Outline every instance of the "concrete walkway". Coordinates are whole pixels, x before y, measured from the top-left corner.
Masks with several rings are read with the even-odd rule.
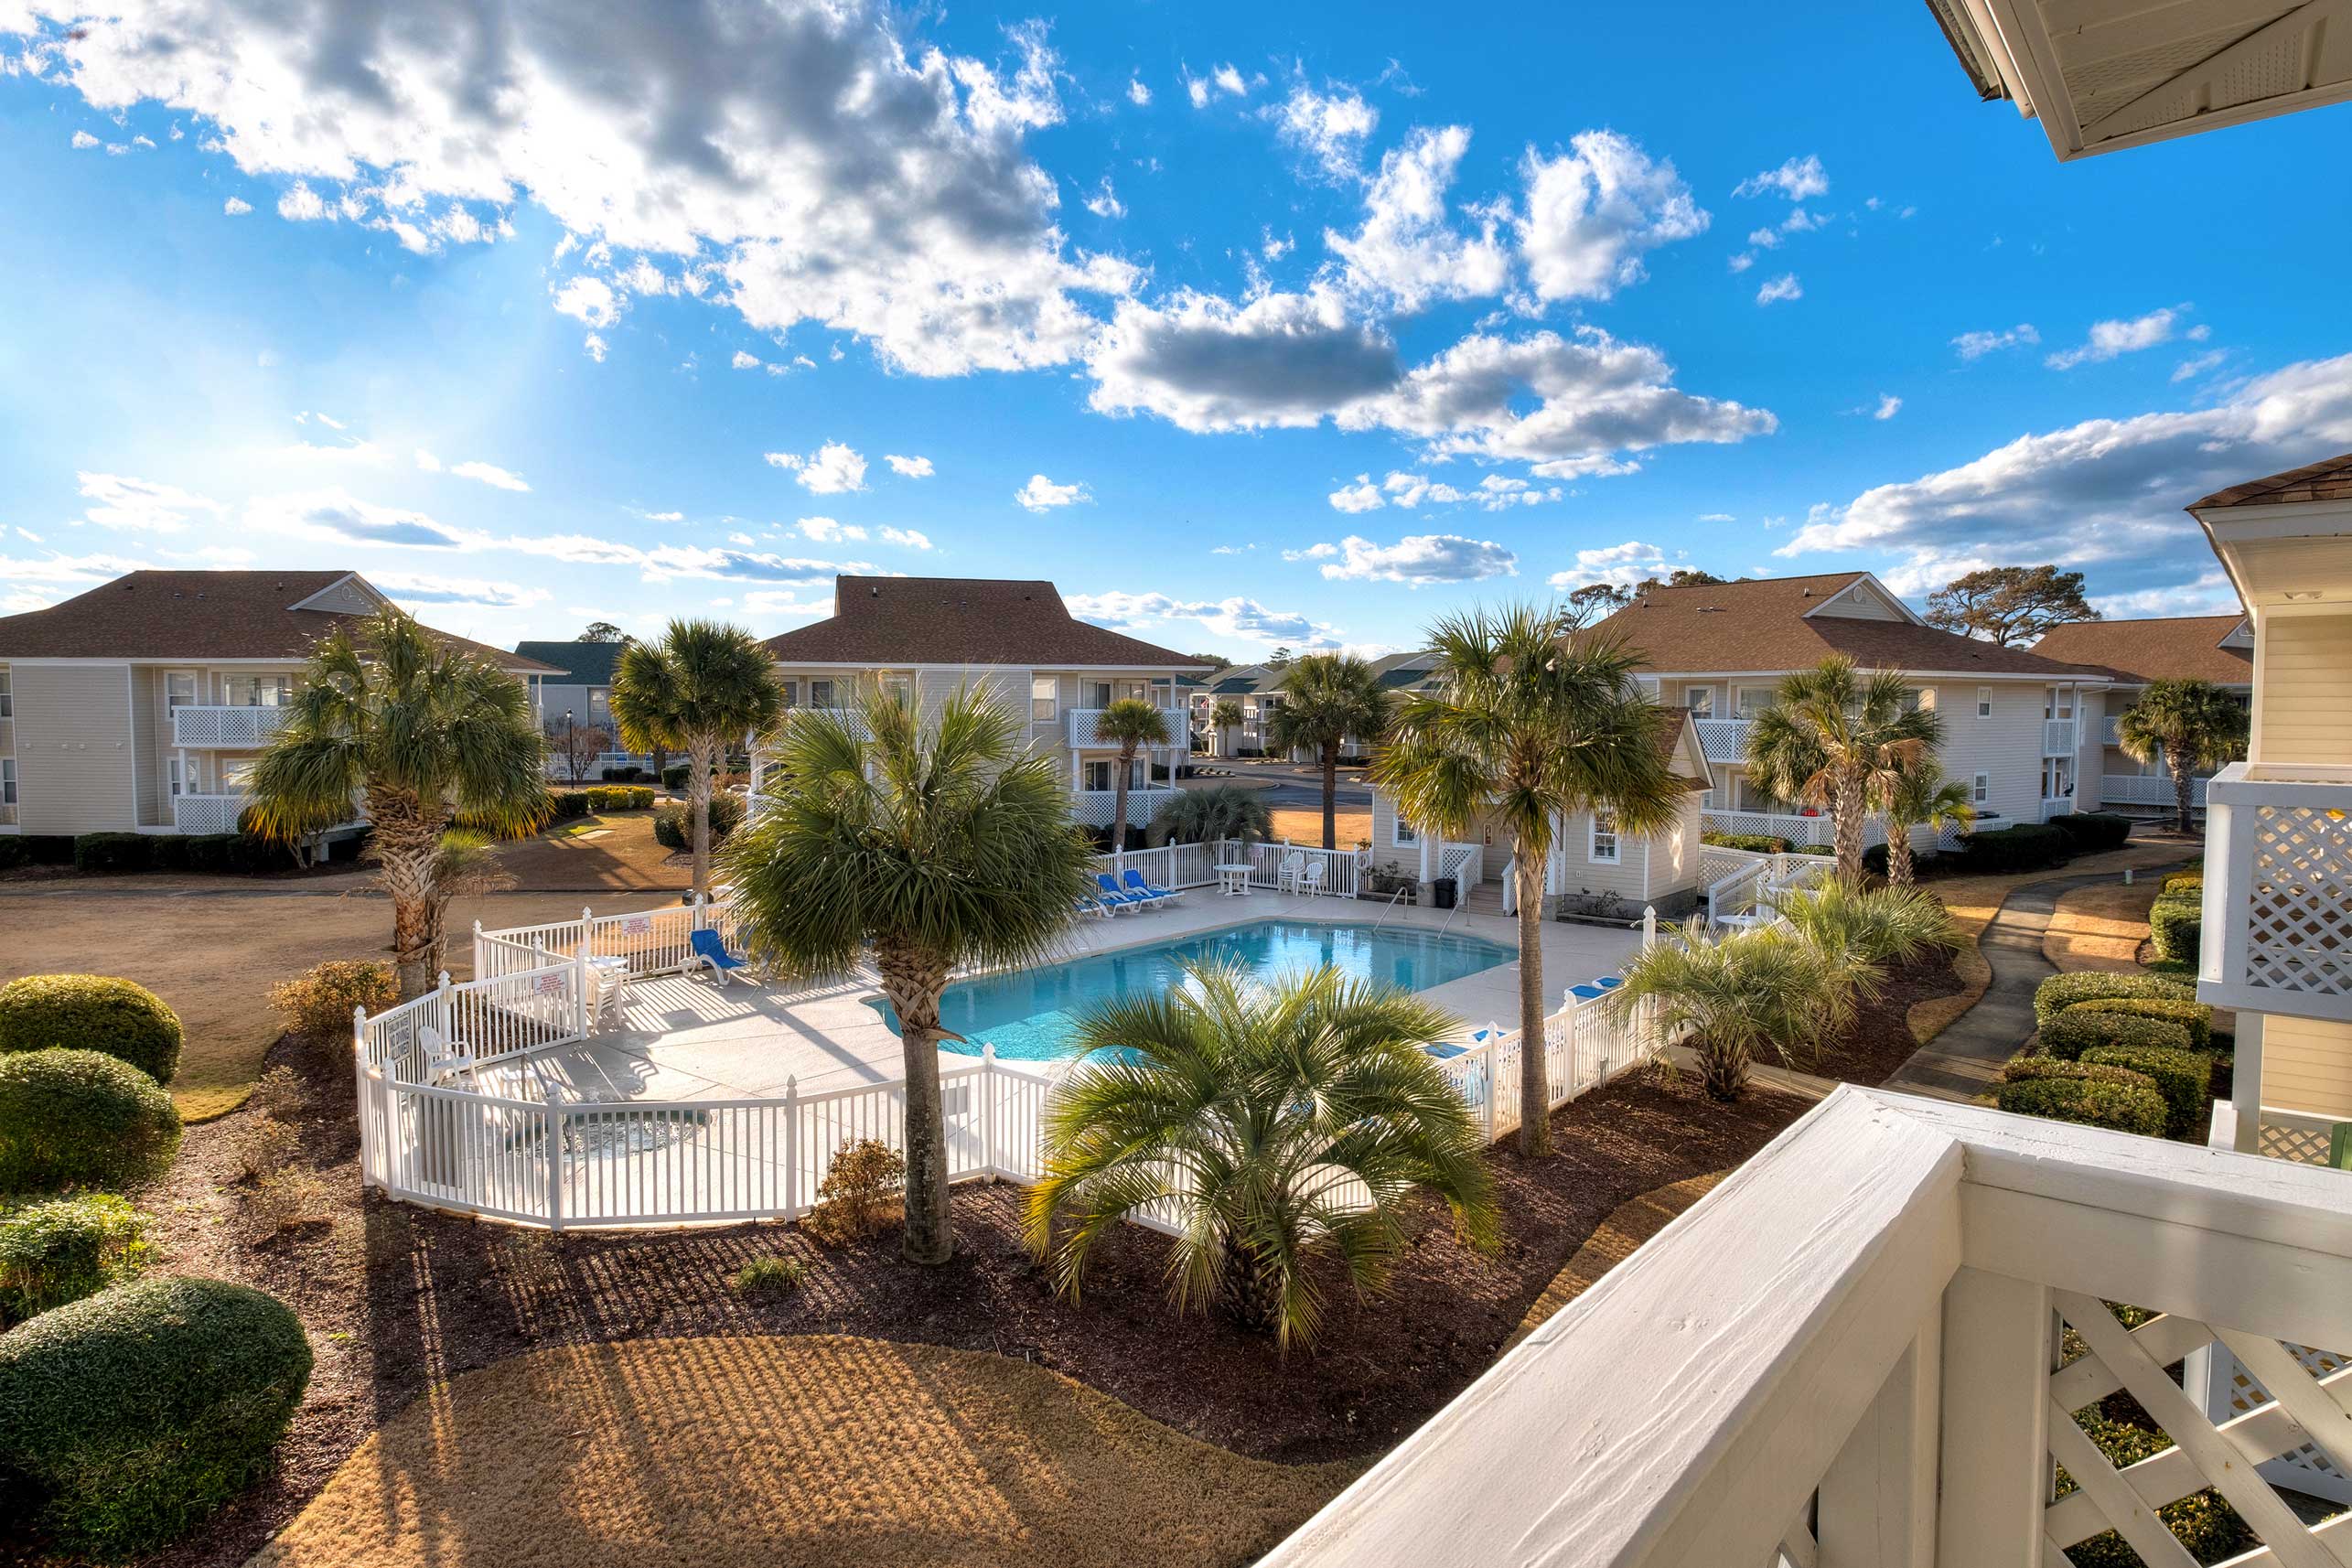
[[[2033,996],[2041,981],[2059,972],[2045,956],[2044,940],[2059,898],[2073,889],[2118,880],[2118,870],[2059,876],[2023,885],[2012,890],[1977,940],[1992,978],[1981,999],[1906,1061],[1884,1085],[1890,1090],[1966,1101],[1989,1093],[1999,1081],[2001,1068],[2035,1033]],[[2185,858],[2177,865],[2133,868],[2135,876],[2158,878],[2192,862]]]

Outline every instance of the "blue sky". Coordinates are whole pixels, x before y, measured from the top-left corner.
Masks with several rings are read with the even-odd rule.
[[[833,570],[1052,577],[1081,612],[1159,641],[1248,659],[1276,646],[1403,647],[1436,612],[1688,564],[1734,575],[1874,568],[1914,598],[1970,565],[2054,560],[2078,566],[2113,614],[2222,608],[2228,592],[2181,505],[2215,487],[2352,448],[2352,206],[2312,199],[2309,172],[2345,162],[2352,110],[2332,108],[2062,166],[2011,107],[1977,103],[1925,6],[1641,8],[1170,5],[866,12],[851,4],[478,6],[419,0],[389,20],[255,0],[158,0],[74,24],[0,0],[0,608],[36,608],[135,564],[356,565],[441,626],[499,643],[713,610],[769,634],[826,612]]]

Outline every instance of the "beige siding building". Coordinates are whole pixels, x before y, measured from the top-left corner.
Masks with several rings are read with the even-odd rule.
[[[0,618],[0,832],[63,836],[106,831],[171,833],[232,832],[244,807],[244,780],[297,687],[310,649],[320,637],[390,602],[354,572],[141,571],[43,610]],[[538,661],[436,634],[491,660],[528,684],[550,671]]]

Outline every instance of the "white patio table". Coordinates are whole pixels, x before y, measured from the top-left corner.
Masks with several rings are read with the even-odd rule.
[[[1248,891],[1248,878],[1252,868],[1249,863],[1219,863],[1214,868],[1219,877],[1221,895],[1227,897],[1245,896]]]

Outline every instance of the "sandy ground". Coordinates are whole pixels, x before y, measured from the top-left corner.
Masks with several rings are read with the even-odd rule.
[[[1320,807],[1300,808],[1282,807],[1273,810],[1273,837],[1304,844],[1319,845],[1322,841],[1322,822]],[[1355,847],[1370,840],[1373,822],[1369,811],[1341,809],[1335,813],[1335,833],[1338,848]]]
[[[2149,935],[2148,913],[2161,888],[2161,878],[2151,876],[2126,886],[2120,882],[2074,890],[2058,899],[2044,940],[2045,957],[2061,972],[2090,970],[2129,972],[2139,970],[2138,952]]]
[[[501,1568],[641,1568],[650,1562],[875,1568],[925,1564],[1123,1568],[1135,1563],[1206,1567],[1249,1563],[1300,1524],[1355,1473],[1348,1462],[1293,1467],[1241,1457],[1187,1437],[1072,1380],[1004,1356],[832,1336],[653,1340],[537,1350],[464,1376],[415,1402],[352,1455],[320,1495],[252,1563],[259,1568],[496,1563]]]
[[[533,839],[502,846],[499,857],[521,891],[684,890],[691,886],[691,868],[685,864],[671,864],[671,853],[652,838],[652,811],[595,815],[560,823]]]
[[[0,886],[0,982],[31,972],[87,972],[125,976],[156,991],[181,1016],[186,1036],[180,1069],[171,1087],[186,1118],[204,1121],[241,1103],[281,1025],[266,1000],[271,987],[322,961],[388,956],[392,906],[368,889],[371,877],[363,875],[288,883],[197,877],[93,878]],[[451,908],[449,966],[454,979],[470,977],[470,925],[506,926],[576,917],[585,905],[601,913],[652,908],[675,902],[675,894],[503,894],[459,900]]]

